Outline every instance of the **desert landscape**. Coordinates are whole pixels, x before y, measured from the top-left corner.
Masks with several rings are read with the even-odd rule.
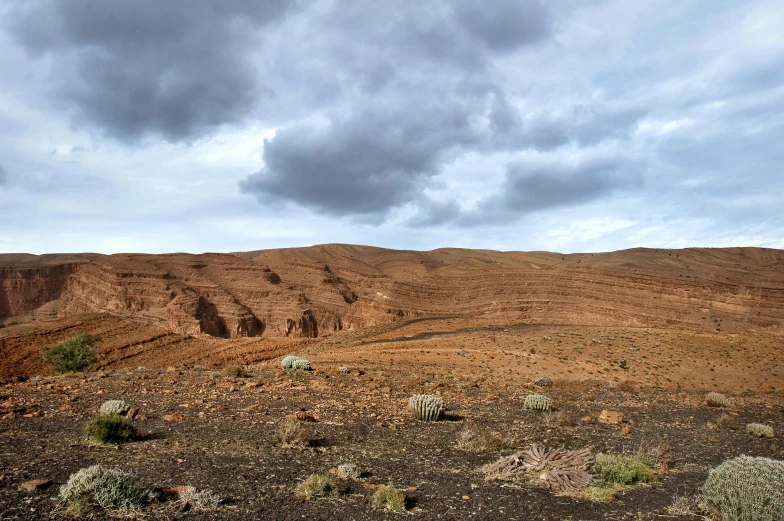
[[[58,498],[58,490],[76,470],[98,464],[132,473],[146,486],[144,506],[129,515],[152,519],[388,519],[395,515],[374,499],[388,486],[405,494],[403,516],[439,520],[548,519],[701,519],[698,496],[710,469],[738,455],[784,459],[779,430],[784,422],[784,250],[753,248],[637,249],[591,254],[445,249],[421,252],[332,244],[320,246],[224,254],[0,255],[0,510],[2,519],[49,519],[72,516]],[[108,400],[123,400],[135,435],[125,443],[95,443],[82,430]],[[58,371],[43,352],[77,335],[98,338],[94,361],[85,371]],[[539,466],[551,474],[530,472],[536,450],[579,458],[592,486],[571,487],[551,478],[554,466]],[[652,474],[631,484],[601,485],[605,455],[635,456]],[[423,394],[444,401],[436,421],[419,421],[409,406],[410,397]],[[332,484],[326,500],[304,493],[302,483],[315,473]],[[281,366],[287,354],[307,360],[310,370]],[[773,437],[750,435],[748,423],[773,427]],[[94,519],[128,514],[99,509],[87,513]],[[545,395],[543,407],[529,405],[531,395]],[[296,431],[288,442],[283,427]],[[494,464],[512,466],[500,473]]]

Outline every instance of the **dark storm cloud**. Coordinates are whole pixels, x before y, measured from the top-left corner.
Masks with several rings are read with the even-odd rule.
[[[87,0],[29,0],[13,7],[6,21],[9,30],[34,57],[49,57],[51,65],[52,96],[73,111],[74,124],[98,128],[115,138],[131,142],[148,135],[159,135],[170,141],[187,140],[199,137],[223,124],[241,121],[266,92],[250,59],[260,28],[280,18],[292,3],[284,0],[258,2],[234,0],[226,2],[194,2],[186,0],[91,1]]]

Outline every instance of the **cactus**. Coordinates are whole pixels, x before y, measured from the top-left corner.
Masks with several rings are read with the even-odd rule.
[[[531,384],[537,387],[546,388],[553,386],[553,381],[548,377],[541,374],[532,380]]]
[[[444,410],[444,400],[438,396],[432,395],[421,394],[412,396],[409,400],[408,404],[409,408],[413,410],[417,418],[422,421],[438,421],[443,416]]]
[[[772,438],[774,434],[773,428],[767,425],[756,423],[751,423],[746,426],[746,432],[750,435],[759,438]]]
[[[552,401],[546,395],[540,394],[534,394],[527,395],[524,401],[523,407],[527,410],[533,410],[548,411],[552,410]]]
[[[702,504],[706,510],[721,517],[722,521],[784,521],[784,462],[763,457],[750,457],[744,455],[724,462],[710,471],[702,489]]]
[[[297,360],[293,361],[292,365],[292,369],[297,370],[304,370],[308,371],[311,370],[311,366],[309,361],[305,359],[298,358]]]
[[[299,359],[299,357],[292,355],[288,355],[282,359],[281,364],[282,368],[287,369],[291,369],[294,362]]]
[[[731,402],[729,398],[722,394],[717,392],[708,392],[704,398],[706,405],[713,407],[731,407]]]
[[[109,400],[103,403],[100,408],[100,415],[108,415],[113,414],[124,415],[131,409],[131,405],[127,402],[121,399],[119,400]]]

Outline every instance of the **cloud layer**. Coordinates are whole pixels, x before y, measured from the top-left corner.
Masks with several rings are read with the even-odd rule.
[[[218,4],[182,0],[121,2],[33,0],[0,6],[0,67],[7,72],[0,82],[0,154],[13,179],[0,168],[0,202],[17,216],[0,233],[0,250],[40,248],[54,222],[71,222],[85,233],[66,240],[61,249],[94,249],[92,241],[113,248],[229,250],[330,241],[417,248],[456,245],[512,249],[594,250],[637,246],[746,244],[784,247],[784,216],[775,194],[784,193],[782,138],[784,134],[784,10],[773,0],[734,3],[602,0],[503,0],[486,5],[466,0],[407,0],[385,4],[326,0],[309,2],[232,0]],[[93,231],[97,218],[123,232]],[[212,235],[191,231],[196,214],[199,227],[216,231]],[[94,197],[88,210],[80,202],[86,193]],[[288,233],[267,232],[273,224]]]

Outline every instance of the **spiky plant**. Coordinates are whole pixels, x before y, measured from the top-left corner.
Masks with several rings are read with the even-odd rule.
[[[704,400],[707,406],[712,407],[724,407],[729,408],[732,404],[731,400],[723,394],[716,392],[709,392],[705,394]]]
[[[109,400],[103,403],[100,408],[100,414],[103,415],[117,414],[118,415],[124,415],[131,409],[131,405],[124,400],[120,399],[116,400]]]
[[[346,463],[338,465],[336,475],[343,479],[357,479],[361,477],[361,472],[359,468],[356,464],[352,463]]]
[[[406,500],[405,491],[401,489],[398,489],[391,485],[381,485],[375,492],[372,497],[373,506],[378,509],[395,513],[401,513],[405,511],[406,507]]]
[[[291,368],[295,370],[299,370],[310,371],[311,369],[311,365],[309,361],[305,359],[297,358],[299,359],[292,361]]]
[[[752,457],[743,455],[726,461],[710,471],[702,489],[702,505],[707,511],[720,517],[724,521],[784,521],[784,462],[763,457]]]
[[[590,449],[570,450],[548,448],[542,445],[532,445],[529,449],[515,453],[483,466],[480,470],[487,480],[519,481],[543,484],[561,491],[573,491],[583,489],[591,483],[591,477],[588,471],[590,464]]]
[[[437,421],[442,418],[445,408],[444,402],[442,398],[435,395],[420,394],[412,396],[409,400],[408,406],[420,421]]]
[[[756,423],[751,423],[746,426],[746,433],[754,437],[761,438],[772,438],[774,434],[773,428],[767,425]]]
[[[545,388],[549,388],[553,385],[553,381],[548,377],[541,374],[532,380],[531,384],[537,387]]]
[[[145,488],[136,476],[118,469],[106,468],[100,465],[94,465],[75,472],[59,490],[59,498],[62,504],[71,512],[77,515],[95,508],[100,508],[125,511],[137,509],[142,505],[146,492]]]
[[[294,355],[289,355],[285,357],[281,360],[281,365],[283,369],[291,369],[294,362],[295,361],[299,359],[300,358]]]
[[[526,397],[523,404],[523,408],[527,410],[531,410],[548,411],[552,410],[553,405],[549,397],[543,394],[534,393],[527,396]]]

